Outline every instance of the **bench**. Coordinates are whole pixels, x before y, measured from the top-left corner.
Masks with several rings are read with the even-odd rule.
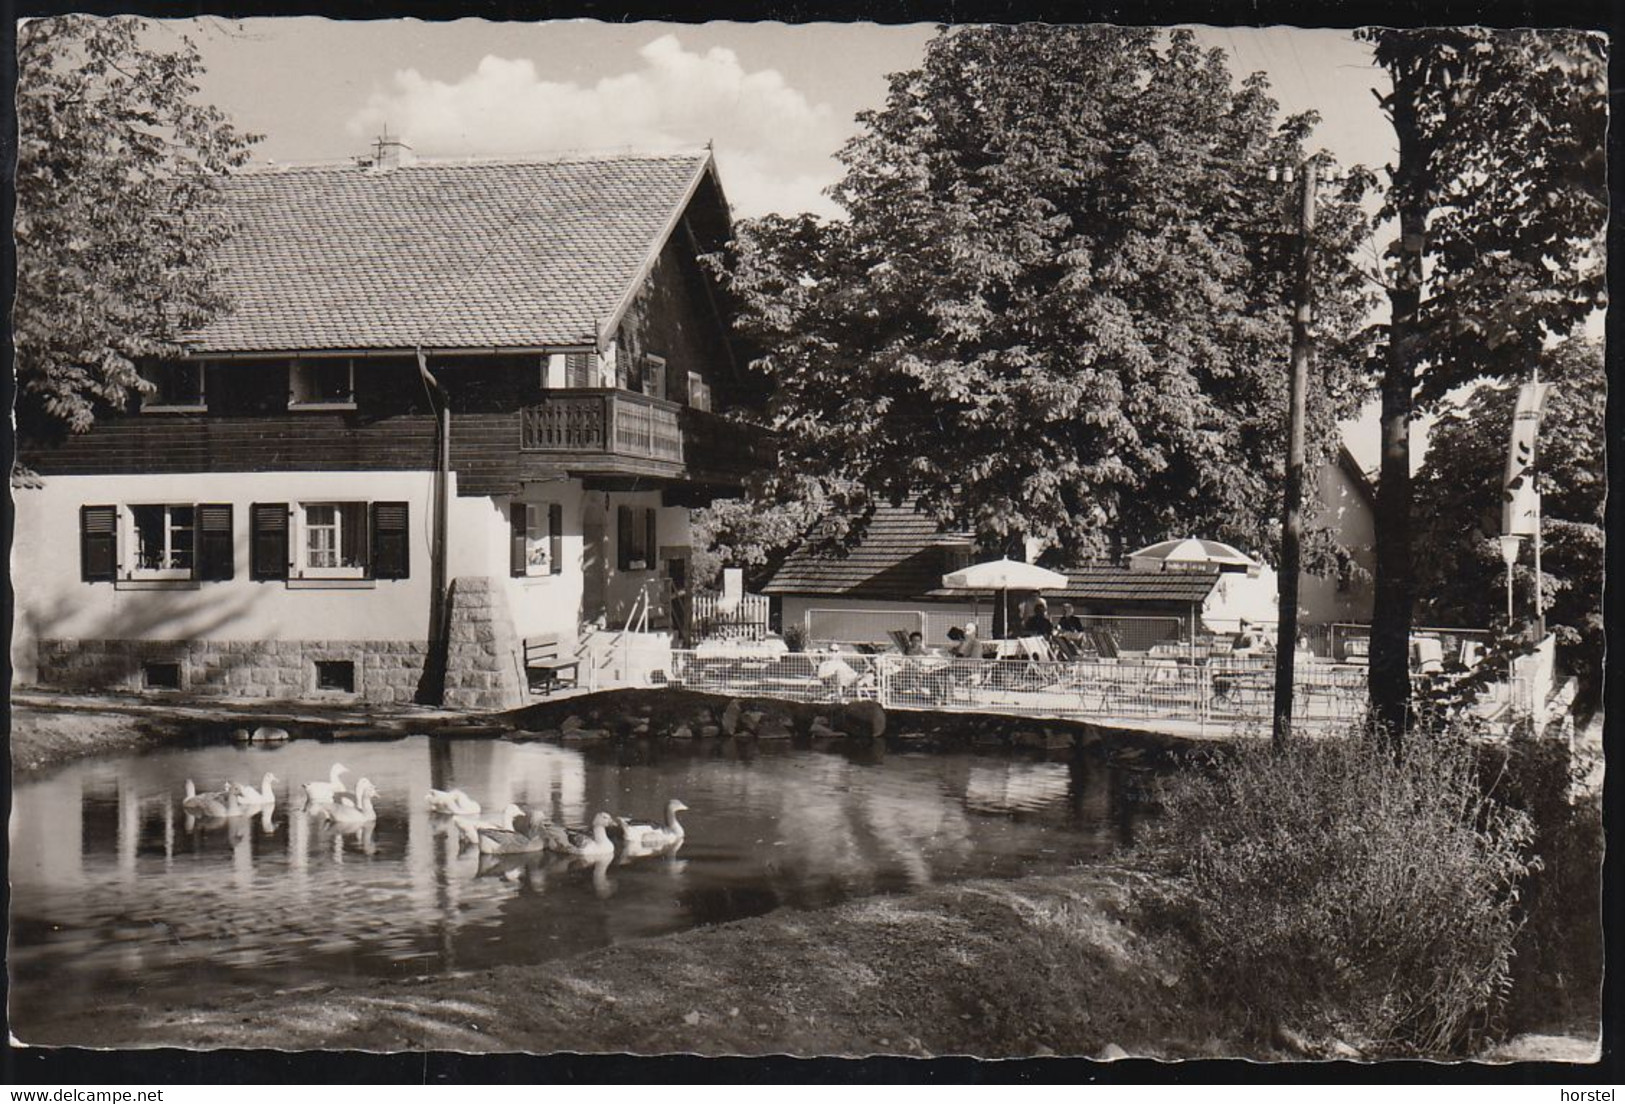
[[[561,637],[555,635],[524,640],[524,666],[530,690],[545,695],[561,684],[560,679],[568,670],[572,685],[579,685],[580,658],[574,655],[564,656]]]

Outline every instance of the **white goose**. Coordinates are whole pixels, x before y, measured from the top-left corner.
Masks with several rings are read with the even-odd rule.
[[[227,782],[226,787],[218,791],[201,792],[197,791],[193,780],[189,778],[185,780],[185,790],[182,806],[185,811],[201,816],[226,816],[225,809],[231,794],[231,784]],[[221,811],[213,813],[214,808]]]
[[[378,816],[371,800],[378,793],[370,780],[363,778],[358,783],[354,794],[339,794],[330,805],[323,806],[320,811],[325,819],[343,828],[358,826],[375,821]]]
[[[274,774],[267,770],[262,779],[261,785],[258,789],[247,785],[238,785],[239,798],[244,805],[257,808],[261,806],[274,807],[276,800],[273,788],[273,784],[278,780]]]
[[[619,827],[626,847],[641,853],[652,853],[681,843],[685,837],[685,830],[676,817],[679,812],[687,811],[688,807],[681,800],[673,799],[667,803],[666,824],[617,816],[615,820]]]
[[[448,791],[429,789],[427,796],[430,812],[454,816],[477,816],[481,811],[481,805],[459,788]]]
[[[335,762],[330,771],[329,780],[324,782],[307,782],[302,785],[306,806],[332,803],[338,794],[347,792],[341,776],[350,772],[343,764]]]
[[[592,820],[590,831],[578,828],[562,828],[546,837],[547,848],[561,853],[590,858],[613,855],[614,845],[607,835],[607,830],[613,819],[608,812],[599,812]]]

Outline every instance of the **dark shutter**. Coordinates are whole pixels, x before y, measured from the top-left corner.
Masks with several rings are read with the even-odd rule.
[[[117,580],[117,506],[81,506],[81,559],[82,579],[88,582]]]
[[[285,580],[288,576],[289,544],[289,517],[287,503],[256,503],[251,505],[251,579],[258,581]]]
[[[377,579],[403,579],[409,577],[409,507],[407,502],[377,502],[372,505],[372,576]]]
[[[556,503],[548,505],[549,561],[551,574],[560,574],[562,570],[562,505]]]
[[[652,569],[656,566],[655,561],[657,552],[656,535],[656,511],[652,508],[645,511],[646,519],[644,559],[646,567]]]
[[[233,505],[229,504],[198,504],[197,509],[198,545],[196,578],[206,581],[227,581],[234,577]]]
[[[617,508],[617,559],[618,569],[622,571],[629,570],[629,564],[632,558],[632,549],[634,526],[632,508],[624,505]]]
[[[590,379],[590,354],[578,352],[566,354],[566,386],[570,388],[586,388],[593,385]]]
[[[511,502],[510,507],[510,571],[512,576],[523,576],[527,574],[527,508],[524,502]]]

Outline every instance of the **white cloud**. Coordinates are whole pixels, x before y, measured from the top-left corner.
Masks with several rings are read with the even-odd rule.
[[[839,168],[829,157],[844,137],[827,104],[813,104],[772,68],[747,73],[734,52],[723,47],[693,54],[669,33],[641,47],[639,68],[586,85],[542,79],[533,60],[486,55],[471,73],[451,82],[427,79],[415,69],[396,71],[390,88],[374,92],[347,125],[352,134],[366,139],[386,125],[424,156],[467,156],[626,148],[652,152],[694,148],[713,140],[723,184],[738,215],[812,210],[831,215],[835,206],[818,193],[835,179]]]

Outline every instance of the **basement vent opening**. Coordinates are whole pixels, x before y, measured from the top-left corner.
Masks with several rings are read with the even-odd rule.
[[[353,661],[316,661],[316,689],[326,691],[337,691],[347,693],[353,693],[355,689],[355,665]]]
[[[143,686],[147,689],[158,689],[177,690],[181,689],[181,671],[179,662],[151,662],[143,664]]]

